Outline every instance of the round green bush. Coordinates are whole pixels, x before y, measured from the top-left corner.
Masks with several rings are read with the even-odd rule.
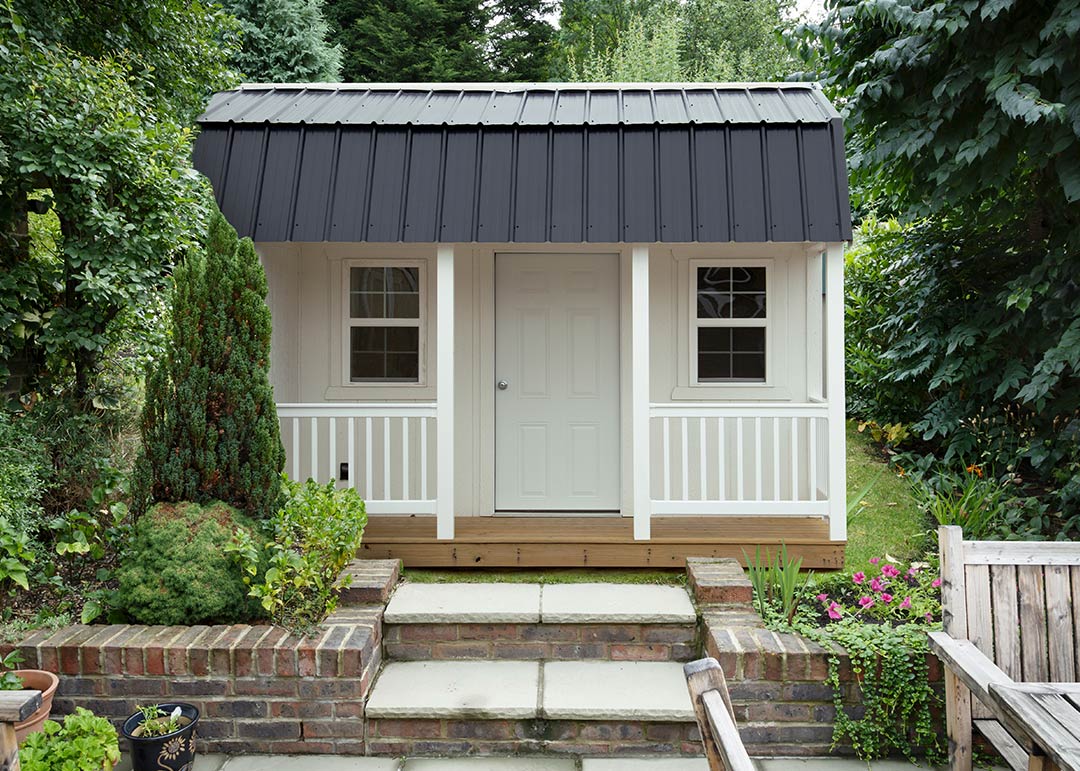
[[[239,567],[225,550],[238,526],[254,534],[253,522],[221,501],[202,505],[188,502],[156,504],[136,522],[131,545],[118,571],[118,605],[135,622],[152,625],[184,625],[204,623],[234,623],[249,620],[257,613],[257,607],[250,598]]]

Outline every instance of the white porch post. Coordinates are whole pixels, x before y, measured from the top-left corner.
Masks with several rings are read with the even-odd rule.
[[[436,513],[437,537],[440,541],[454,538],[454,379],[454,250],[452,246],[439,246],[437,252],[436,340],[437,350],[436,375],[437,490]]]
[[[846,514],[846,456],[844,336],[844,245],[840,243],[828,244],[826,251],[826,378],[829,438],[828,447],[829,456],[828,469],[829,520],[830,538],[835,541],[846,540],[847,529]]]
[[[649,316],[649,248],[642,246],[632,248],[631,293],[631,381],[633,526],[635,540],[648,540],[651,535],[650,445],[649,416],[650,389]]]

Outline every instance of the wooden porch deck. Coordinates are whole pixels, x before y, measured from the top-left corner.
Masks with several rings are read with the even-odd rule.
[[[843,567],[844,542],[830,541],[827,521],[817,517],[717,517],[655,517],[652,521],[652,538],[648,541],[634,541],[632,518],[616,516],[592,516],[570,517],[541,516],[457,517],[454,541],[437,541],[435,516],[376,516],[371,516],[358,556],[367,559],[401,559],[407,567],[619,567],[682,568],[686,557],[733,557],[743,561],[744,551],[752,556],[759,544],[764,552],[784,542],[790,555],[803,557],[803,568],[834,570]]]

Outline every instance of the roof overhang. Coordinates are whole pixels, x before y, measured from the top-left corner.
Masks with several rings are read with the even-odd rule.
[[[259,241],[501,242],[737,242],[850,240],[851,228],[841,118],[815,86],[804,84],[302,84],[249,86],[216,95],[202,117],[194,165],[211,179],[221,208],[240,233]]]

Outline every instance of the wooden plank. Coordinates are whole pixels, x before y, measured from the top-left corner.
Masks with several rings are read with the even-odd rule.
[[[995,663],[1011,678],[1018,681],[1022,676],[1018,601],[1017,592],[1016,567],[1008,565],[995,565],[990,567],[993,601],[993,612]]]
[[[17,740],[13,723],[0,723],[0,771],[20,771],[21,766],[20,763]]]
[[[727,710],[719,692],[709,691],[703,695],[701,700],[704,706],[712,733],[715,737],[723,762],[721,768],[727,771],[755,771],[755,767],[743,745],[733,718]]]
[[[975,726],[999,753],[1013,771],[1027,771],[1029,756],[1022,746],[1012,737],[999,721],[992,719],[974,720]]]
[[[938,529],[939,539],[940,567],[942,579],[943,630],[956,639],[966,639],[968,634],[967,621],[966,595],[964,591],[964,543],[961,528],[954,526],[943,526]]]
[[[1017,689],[1006,683],[995,683],[990,686],[990,698],[996,708],[1020,724],[1053,762],[1066,771],[1080,771],[1080,714],[1068,700],[1054,689],[1053,684],[1043,684],[1043,688],[1031,687]]]
[[[991,604],[990,569],[988,565],[970,565],[965,568],[965,590],[968,619],[968,639],[992,661],[994,661],[992,608]],[[993,716],[986,705],[977,701],[972,703],[972,716],[976,719],[985,719]]]
[[[1072,682],[1076,680],[1075,652],[1077,644],[1073,622],[1073,597],[1070,585],[1069,567],[1055,565],[1044,568],[1045,581],[1049,663],[1050,680],[1057,682]]]
[[[543,516],[460,516],[455,519],[455,541],[471,543],[634,543],[632,520],[621,516],[581,516],[577,517]],[[829,543],[827,522],[819,517],[672,517],[653,517],[651,543],[714,543],[719,544],[760,543]],[[435,518],[430,516],[371,516],[364,535],[366,543],[426,543],[435,540]]]
[[[1021,653],[1023,680],[1029,682],[1040,682],[1049,680],[1047,626],[1043,570],[1040,565],[1018,565],[1018,583],[1020,607]]]
[[[1073,621],[1074,633],[1080,635],[1080,566],[1071,567],[1073,602]],[[1076,661],[1076,671],[1080,673],[1080,644],[1075,645]]]
[[[965,541],[964,561],[970,564],[1059,565],[1080,566],[1080,544],[1073,542],[1013,542]]]
[[[701,697],[708,692],[719,692],[724,704],[723,709],[734,722],[734,714],[723,673],[717,661],[710,657],[685,664],[683,669],[687,682],[687,686],[701,737],[703,747],[710,771],[726,771],[726,765],[721,755],[719,744],[720,735],[714,734]]]
[[[469,568],[492,567],[643,567],[683,569],[687,557],[728,557],[743,561],[746,553],[753,554],[758,544],[754,542],[720,544],[712,543],[611,543],[605,544],[465,543],[456,540],[452,542],[405,543],[363,542],[357,556],[363,559],[402,559],[406,567],[452,567]],[[789,555],[803,558],[804,569],[837,570],[843,567],[844,545],[834,543],[812,544],[795,544],[787,542]],[[767,548],[762,553],[772,553]]]
[[[0,723],[12,723],[25,720],[41,706],[41,692],[36,690],[15,690],[11,691],[0,691]]]
[[[985,701],[989,698],[989,684],[994,683],[1014,684],[1012,680],[969,640],[953,638],[946,632],[932,632],[928,634],[930,649],[942,662],[948,670],[955,672],[965,686],[979,698]]]

